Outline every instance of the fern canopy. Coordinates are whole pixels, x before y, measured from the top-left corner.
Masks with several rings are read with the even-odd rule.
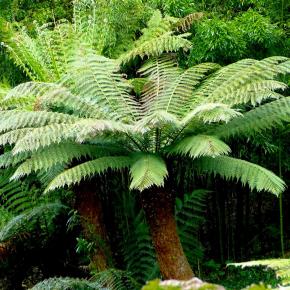
[[[280,125],[287,119],[290,112],[289,98],[275,92],[285,89],[285,84],[276,80],[280,75],[289,72],[289,60],[283,57],[272,57],[261,60],[246,59],[224,67],[211,63],[200,64],[185,70],[178,66],[174,54],[156,55],[145,62],[139,70],[141,86],[137,97],[132,94],[132,84],[139,82],[137,77],[130,83],[120,72],[120,62],[97,55],[91,50],[84,49],[82,53],[73,56],[57,83],[51,84],[38,82],[21,85],[9,95],[9,100],[17,99],[18,93],[28,96],[32,92],[37,93],[36,105],[37,111],[7,109],[0,112],[0,143],[12,145],[12,151],[1,156],[0,162],[3,166],[20,165],[12,178],[18,178],[31,173],[52,170],[56,167],[66,169],[50,181],[47,191],[77,184],[82,180],[110,170],[130,169],[131,181],[130,189],[144,190],[154,186],[163,186],[168,176],[168,161],[176,155],[188,156],[200,170],[222,175],[224,178],[241,180],[242,184],[249,184],[251,189],[264,190],[277,194],[281,193],[285,187],[284,183],[272,173],[248,162],[226,157],[232,150],[223,140],[233,136],[249,136]],[[167,35],[173,22],[156,14],[140,39],[140,43],[151,41],[152,34],[156,37]],[[164,31],[159,31],[153,21],[164,22]],[[71,166],[77,160],[77,166]]]

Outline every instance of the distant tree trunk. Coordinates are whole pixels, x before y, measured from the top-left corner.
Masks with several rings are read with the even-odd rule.
[[[103,218],[102,202],[96,192],[96,188],[94,184],[90,183],[83,183],[82,185],[76,188],[76,207],[81,217],[81,222],[85,238],[96,243],[96,248],[91,258],[91,266],[97,270],[102,271],[109,268],[111,264],[111,257],[112,257],[107,233]]]
[[[193,278],[194,275],[192,270],[184,253],[177,231],[177,227],[174,214],[174,200],[173,196],[162,188],[153,188],[155,189],[145,190],[142,194],[142,204],[150,230],[158,261],[163,279],[168,279],[187,280]]]

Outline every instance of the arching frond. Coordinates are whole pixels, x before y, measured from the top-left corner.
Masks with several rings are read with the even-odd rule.
[[[45,191],[46,192],[59,188],[76,184],[80,182],[81,180],[85,179],[90,178],[95,175],[101,174],[110,169],[113,170],[120,170],[130,166],[131,160],[129,157],[119,156],[111,156],[107,157],[102,157],[94,160],[88,161],[76,166],[66,170],[51,181]]]
[[[191,34],[186,33],[178,35],[174,35],[173,32],[167,32],[160,36],[140,43],[136,43],[136,47],[124,54],[119,58],[120,62],[123,64],[127,63],[132,60],[138,56],[142,58],[148,57],[155,57],[160,55],[165,52],[175,52],[181,49],[186,51],[190,49],[191,45],[190,41],[185,38]]]
[[[30,155],[30,153],[27,153],[27,152],[15,155],[12,154],[12,151],[8,151],[0,155],[0,168],[7,168],[16,166],[19,163],[27,159]]]
[[[36,198],[38,191],[30,187],[24,182],[20,182],[16,181],[10,182],[10,178],[13,173],[13,170],[0,170],[0,203],[1,207],[5,209],[14,215],[20,214],[26,211],[31,209],[35,206],[36,202]],[[5,225],[4,229],[7,226]]]
[[[242,136],[250,136],[263,131],[269,129],[282,125],[283,121],[289,120],[290,110],[290,97],[283,97],[281,99],[267,103],[263,105],[253,109],[245,113],[241,116],[233,119],[226,124],[221,125],[214,130],[215,134],[221,138],[227,138],[235,135]]]
[[[101,106],[97,105],[97,101],[95,101],[89,98],[82,97],[75,95],[66,87],[58,85],[46,91],[42,96],[38,98],[37,103],[40,108],[59,108],[66,111],[71,111],[75,115],[83,117],[92,118],[98,118],[103,119],[108,116],[107,113],[108,113],[106,108]]]
[[[134,127],[136,131],[144,133],[145,132],[151,129],[156,128],[163,128],[167,125],[168,125],[173,128],[177,128],[181,126],[181,125],[180,121],[176,118],[176,116],[165,111],[155,111],[155,112],[148,116],[144,117],[139,121],[136,123]]]
[[[205,123],[214,123],[222,121],[223,122],[227,122],[236,117],[240,116],[242,117],[241,113],[231,108],[227,105],[219,103],[205,103],[205,104],[197,106],[197,107],[188,113],[186,115],[182,120],[182,124],[186,125],[196,118],[201,120]]]
[[[124,64],[137,57],[138,56],[142,58],[147,57],[153,57],[160,56],[164,52],[175,52],[181,49],[188,50],[191,46],[191,42],[186,39],[185,38],[191,34],[186,33],[177,35],[174,34],[174,30],[177,31],[179,27],[184,27],[190,23],[194,22],[193,18],[198,18],[197,14],[180,21],[180,22],[175,18],[167,16],[163,17],[160,11],[156,10],[147,24],[147,27],[142,30],[143,35],[136,41],[134,43],[134,47],[120,56],[119,61]]]
[[[117,72],[119,68],[116,62],[94,54],[87,54],[87,55],[74,58],[66,75],[61,79],[61,84],[67,87],[75,94],[82,98],[89,100],[97,106],[101,106],[105,110],[108,117],[113,120],[125,120],[128,122],[134,120],[139,116],[138,107],[133,97],[128,94],[130,88],[128,83],[124,81],[121,75]]]
[[[74,138],[76,132],[72,132],[73,124],[51,124],[43,127],[35,128],[31,131],[30,131],[17,141],[12,151],[14,155],[17,154],[27,152],[34,151],[47,146],[64,141],[66,142]],[[14,131],[10,132],[13,133]]]
[[[141,191],[155,185],[156,186],[163,186],[166,176],[167,178],[168,172],[164,160],[160,157],[156,155],[150,154],[141,153],[136,155],[135,159],[130,169],[131,179],[130,189],[137,189]]]
[[[155,107],[166,111],[167,112],[181,116],[186,112],[188,108],[191,103],[192,98],[194,98],[193,92],[195,87],[204,79],[207,73],[214,71],[220,67],[219,65],[212,63],[204,63],[192,67],[186,70],[182,73],[177,76],[168,83],[166,89],[160,92],[160,95],[156,101]]]
[[[144,110],[144,112],[148,115],[156,110],[155,104],[158,100],[164,91],[180,74],[180,70],[176,67],[176,63],[171,56],[166,55],[161,57],[152,59],[145,63],[145,65],[138,72],[143,76],[148,77],[148,82],[144,85],[141,100]],[[157,110],[163,110],[165,107],[159,108],[158,106]]]
[[[81,120],[72,124],[53,124],[33,129],[15,144],[13,151],[14,154],[27,151],[31,151],[57,143],[71,141],[81,143],[87,139],[92,139],[98,135],[104,132],[119,132],[124,133],[130,131],[136,132],[131,126],[127,125],[117,122],[107,120],[89,119],[78,119]]]
[[[255,189],[258,191],[267,191],[272,193],[278,195],[284,191],[286,186],[283,180],[270,171],[258,165],[251,163],[247,161],[234,158],[226,156],[220,156],[215,158],[205,157],[200,159],[196,161],[195,165],[197,169],[203,172],[211,174],[218,175],[228,180],[237,180],[241,181],[243,185],[248,184],[251,190]]]
[[[169,153],[179,154],[184,155],[188,155],[193,158],[197,158],[203,156],[209,156],[214,157],[227,154],[231,152],[231,150],[229,146],[214,136],[206,135],[196,135],[194,136],[186,137],[184,138],[170,149]]]
[[[29,82],[22,83],[16,86],[7,92],[7,93],[4,98],[7,101],[13,101],[15,102],[20,99],[28,99],[31,97],[36,98],[42,96],[46,91],[50,90],[55,87],[57,87],[57,84],[52,83],[40,82],[31,82],[33,81]]]
[[[276,89],[285,89],[285,85],[279,82],[273,80],[278,76],[286,71],[278,65],[287,61],[288,57],[271,57],[261,60],[245,59],[229,65],[222,68],[205,81],[196,92],[196,99],[194,103],[197,104],[204,101],[205,98],[209,102],[219,102],[232,105],[250,101],[254,103],[260,102],[265,91],[270,91]]]
[[[1,122],[0,127],[0,132],[2,132],[28,127],[37,127],[44,126],[49,124],[66,123],[70,124],[75,122],[80,119],[78,118],[67,114],[54,112],[38,111],[33,112],[21,111],[0,111],[0,118]]]
[[[23,138],[30,132],[35,128],[21,128],[23,129],[18,129],[10,131],[1,135],[0,136],[0,145],[5,145],[7,144],[12,145],[16,143],[19,140]]]
[[[98,154],[100,152],[96,152],[96,147],[93,145],[85,145],[70,143],[63,143],[59,144],[53,145],[35,153],[28,159],[18,167],[11,178],[12,179],[17,179],[25,175],[28,175],[32,172],[36,172],[40,170],[47,170],[56,165],[59,164],[67,163],[75,159],[77,160],[83,157],[91,157]]]

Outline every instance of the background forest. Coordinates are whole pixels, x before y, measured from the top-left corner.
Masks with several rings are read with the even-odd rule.
[[[290,285],[290,200],[289,195],[290,173],[290,102],[289,98],[290,44],[290,2],[286,0],[195,0],[118,0],[0,0],[0,167],[0,289],[141,289],[146,282],[158,278],[179,278],[183,276],[172,276],[174,260],[166,259],[158,249],[161,237],[153,231],[163,225],[156,222],[168,214],[164,205],[170,204],[182,247],[188,263],[187,277],[193,274],[202,280],[221,285],[228,289],[242,289],[253,283],[263,282],[274,288]],[[143,289],[180,289],[159,287],[153,283]],[[197,97],[190,106],[186,96],[193,93]],[[244,269],[233,263],[250,261]],[[168,192],[167,196],[159,195],[159,188]]]

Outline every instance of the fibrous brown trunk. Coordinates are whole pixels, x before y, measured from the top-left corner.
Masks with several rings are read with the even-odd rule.
[[[174,215],[174,200],[172,194],[168,193],[163,189],[155,188],[142,192],[142,204],[150,230],[158,261],[163,279],[168,279],[187,280],[192,279],[194,275],[192,270],[184,253],[177,231],[177,227]]]
[[[99,271],[105,270],[109,268],[111,263],[111,254],[108,237],[105,226],[103,218],[102,203],[96,191],[95,186],[89,183],[86,183],[76,188],[76,208],[80,214],[83,231],[85,238],[96,243],[96,248],[94,252],[91,257],[91,267]]]

